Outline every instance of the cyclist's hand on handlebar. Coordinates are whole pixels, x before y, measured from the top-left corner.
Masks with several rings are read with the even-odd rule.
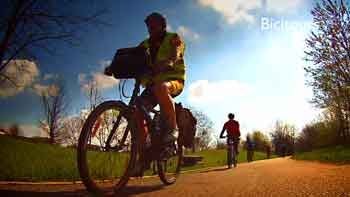
[[[105,68],[104,73],[104,74],[108,76],[112,76],[113,75],[110,67],[109,66]]]

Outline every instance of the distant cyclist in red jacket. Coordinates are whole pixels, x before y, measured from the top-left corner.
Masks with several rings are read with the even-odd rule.
[[[235,149],[238,154],[238,148],[240,133],[240,129],[239,122],[235,120],[234,121],[234,116],[235,117],[233,113],[229,113],[228,116],[229,119],[224,125],[220,135],[220,138],[224,138],[225,137],[223,135],[226,130],[227,134],[227,138],[233,139],[238,143],[235,143]]]

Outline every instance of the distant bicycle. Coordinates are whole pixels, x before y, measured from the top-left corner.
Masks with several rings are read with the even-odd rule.
[[[235,167],[237,167],[238,159],[238,153],[235,147],[237,147],[237,145],[239,142],[240,138],[236,138],[225,136],[222,138],[227,138],[227,162],[228,168],[232,168],[232,164]]]
[[[248,162],[252,162],[254,157],[254,150],[250,149],[248,149],[247,152],[247,160]]]
[[[245,145],[247,152],[247,160],[248,162],[252,162],[254,158],[254,150],[255,144],[253,140],[252,140],[250,135],[248,133],[246,140]]]

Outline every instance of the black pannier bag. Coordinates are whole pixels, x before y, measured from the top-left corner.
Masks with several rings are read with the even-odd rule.
[[[191,148],[194,144],[194,140],[196,133],[197,120],[192,113],[188,108],[184,108],[181,103],[176,103],[175,105],[176,111],[176,115],[177,123],[179,130],[179,143],[183,145],[187,148]]]
[[[148,61],[149,63],[149,56],[146,50],[146,49],[139,47],[135,47],[131,48],[124,48],[118,49],[109,67],[115,78],[121,79],[134,78],[138,78],[148,72],[149,70]]]

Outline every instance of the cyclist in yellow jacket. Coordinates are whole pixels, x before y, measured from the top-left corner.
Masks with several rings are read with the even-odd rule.
[[[165,154],[172,152],[170,145],[177,140],[179,134],[179,130],[177,126],[174,98],[180,94],[184,88],[185,74],[184,54],[185,46],[184,42],[177,33],[166,32],[166,18],[160,14],[155,12],[146,17],[145,22],[150,36],[139,45],[149,52],[151,61],[150,62],[151,72],[144,75],[141,79],[141,83],[145,88],[145,89],[138,98],[137,102],[138,106],[140,104],[150,110],[154,108],[158,103],[160,106],[161,113],[167,124],[167,132],[161,140],[163,141]],[[139,147],[140,158],[146,156],[142,153],[144,149],[142,144],[145,142],[148,131],[147,130],[147,125],[145,125],[145,118],[141,112],[135,111],[136,119],[141,135],[139,139],[140,146]],[[131,174],[136,175],[142,173],[143,164],[138,163],[133,167]],[[112,72],[107,68],[104,72],[109,75]],[[141,162],[143,159],[139,159]]]
[[[173,98],[179,95],[182,91],[184,86],[185,76],[184,51],[185,47],[184,43],[177,33],[171,33],[166,31],[166,19],[160,13],[151,13],[145,20],[150,37],[143,41],[139,46],[144,48],[149,51],[151,58],[151,73],[146,75],[141,79],[141,83],[145,88],[138,100],[144,106],[149,109],[153,108],[158,104],[168,126],[168,132],[161,141],[165,144],[173,143],[177,139],[179,131],[177,126],[175,108]]]

